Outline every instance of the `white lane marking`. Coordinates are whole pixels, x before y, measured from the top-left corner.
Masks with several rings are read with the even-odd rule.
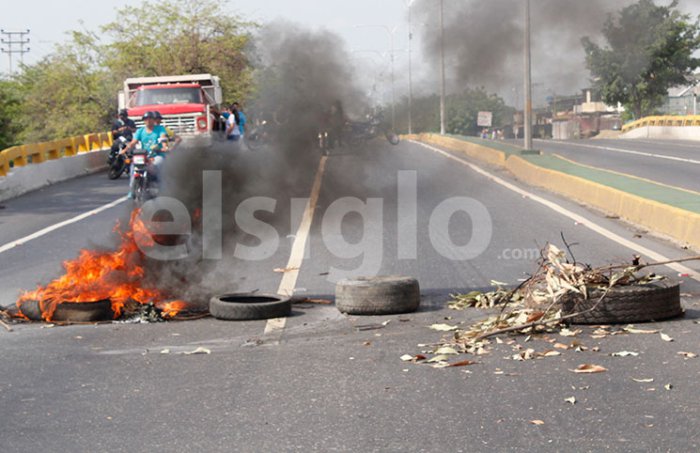
[[[0,246],[0,254],[21,245],[50,233],[61,228],[80,221],[114,207],[129,199],[125,196],[105,205],[72,218],[45,228],[41,230],[17,240]]]
[[[549,208],[560,214],[569,218],[599,234],[652,260],[658,262],[670,261],[671,259],[650,249],[622,237],[584,217],[573,212],[557,204],[518,187],[496,176],[465,160],[452,155],[435,147],[419,142],[411,141],[468,167],[496,183]],[[681,274],[686,274],[695,280],[700,281],[700,272],[699,272],[677,263],[667,265],[669,268]]]
[[[646,157],[663,159],[680,162],[700,165],[700,160],[689,159],[666,155],[662,154],[642,152],[626,149],[611,147],[591,145],[577,143],[558,141],[554,142],[550,141],[537,140],[537,141],[551,143],[558,143],[568,145],[600,150],[609,151]]]
[[[696,150],[700,151],[700,142],[697,142],[697,144],[691,144],[687,142],[667,141],[660,140],[658,141],[649,140],[633,139],[626,139],[632,141],[635,143],[652,144],[650,145],[660,146],[667,145],[677,147],[682,147]]]
[[[319,196],[327,159],[327,156],[322,156],[319,164],[313,184],[310,196],[305,209],[299,226],[295,236],[290,255],[286,268],[291,270],[284,273],[280,284],[277,293],[286,296],[292,296],[294,292],[302,263],[306,246]],[[267,321],[264,332],[265,335],[280,331],[284,329],[286,324],[286,318],[276,318]]]

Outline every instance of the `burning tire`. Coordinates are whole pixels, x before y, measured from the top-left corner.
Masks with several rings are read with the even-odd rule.
[[[341,312],[353,315],[382,315],[408,313],[418,310],[420,303],[420,291],[418,281],[411,277],[391,276],[387,277],[374,277],[343,280],[336,284],[336,306]]]
[[[83,323],[105,321],[109,321],[114,318],[114,314],[111,303],[109,299],[93,302],[62,302],[57,305],[52,317],[50,321]],[[30,320],[35,321],[43,321],[40,305],[38,301],[28,301],[21,304],[19,311]]]
[[[210,300],[209,309],[212,316],[218,319],[225,320],[261,320],[275,318],[286,317],[290,315],[291,311],[291,299],[269,294],[258,294],[241,293],[237,294],[230,294],[214,297]]]
[[[682,315],[683,311],[680,300],[680,284],[664,281],[641,286],[625,286],[613,287],[597,307],[590,312],[575,316],[569,322],[573,324],[619,324],[665,320]],[[586,311],[593,307],[603,294],[603,290],[596,289],[589,294],[589,299],[584,299],[580,297],[570,297],[562,302],[562,316]]]

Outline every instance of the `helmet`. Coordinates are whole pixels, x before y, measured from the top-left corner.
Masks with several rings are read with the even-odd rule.
[[[158,111],[154,111],[156,112],[153,112],[155,119],[159,120],[158,119],[162,120],[163,118],[160,112]]]
[[[142,118],[144,121],[148,119],[156,119],[155,113],[152,111],[148,111],[143,114]]]
[[[123,116],[128,117],[128,110],[126,109],[122,109],[120,110],[119,111],[119,116]]]

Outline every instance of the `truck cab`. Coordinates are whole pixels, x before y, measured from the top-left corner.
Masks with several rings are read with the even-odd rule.
[[[119,107],[128,109],[129,117],[136,122],[138,127],[143,126],[142,115],[148,111],[159,111],[163,117],[163,124],[184,138],[193,137],[210,137],[213,131],[218,129],[222,95],[219,78],[208,74],[193,75],[134,78],[127,79],[124,83],[124,90],[119,93]]]

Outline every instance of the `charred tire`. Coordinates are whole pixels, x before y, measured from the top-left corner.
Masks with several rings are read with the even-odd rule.
[[[341,312],[353,315],[382,315],[408,313],[417,310],[420,304],[420,291],[418,282],[415,278],[396,276],[387,276],[385,277],[362,277],[355,279],[348,279],[338,282],[336,286],[336,306]]]
[[[591,311],[577,316],[567,321],[572,324],[618,324],[664,320],[682,315],[683,311],[680,300],[680,284],[671,282],[658,282],[653,284],[638,286],[627,286],[613,287],[597,307]],[[562,315],[586,311],[592,308],[603,294],[604,290],[596,289],[589,293],[589,299],[584,299],[580,297],[570,297],[562,302]]]
[[[114,318],[110,299],[106,299],[101,301],[80,303],[72,302],[62,302],[57,305],[52,317],[51,321],[62,322],[69,322],[82,323],[104,321],[108,321]],[[43,321],[42,317],[39,302],[34,300],[24,302],[20,308],[20,312],[29,319],[35,321]]]
[[[259,294],[239,293],[212,297],[210,301],[209,308],[210,313],[213,317],[223,320],[261,320],[275,318],[286,317],[291,314],[291,299],[269,294]]]

